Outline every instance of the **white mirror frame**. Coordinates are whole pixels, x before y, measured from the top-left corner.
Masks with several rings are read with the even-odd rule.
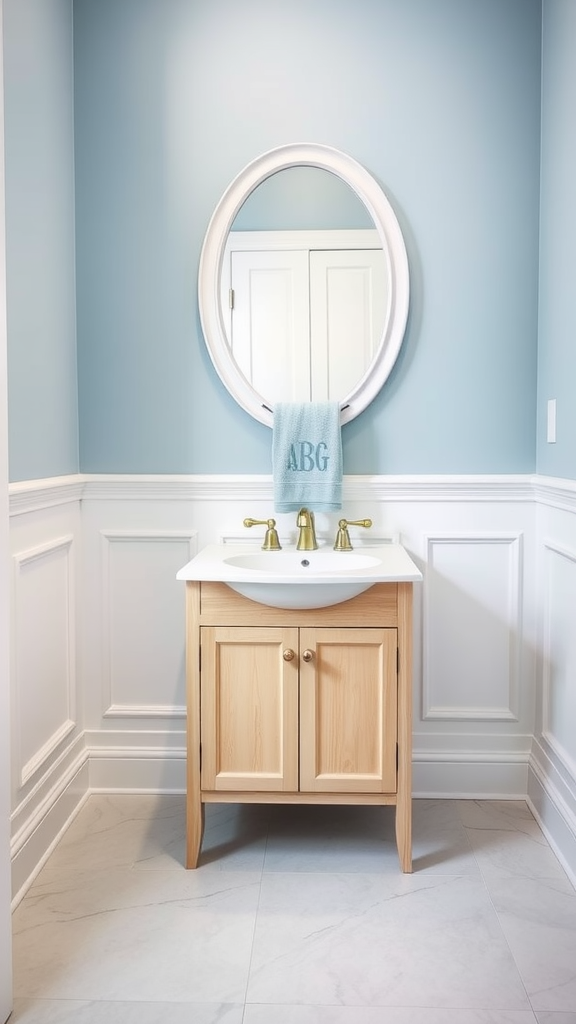
[[[409,305],[409,268],[403,236],[394,212],[382,189],[365,168],[348,155],[333,148],[318,144],[288,144],[265,153],[246,166],[229,185],[215,209],[206,232],[200,259],[198,287],[200,317],[207,348],[216,371],[229,392],[242,408],[261,423],[269,426],[273,424],[272,401],[254,390],[237,366],[231,355],[220,304],[220,281],[227,238],[239,209],[258,185],[276,172],[296,166],[310,166],[326,170],[338,176],[354,191],[371,215],[389,262],[390,284],[390,311],[375,358],[366,372],[350,393],[340,399],[342,424],[349,422],[365,410],[382,388],[395,363],[404,337]]]

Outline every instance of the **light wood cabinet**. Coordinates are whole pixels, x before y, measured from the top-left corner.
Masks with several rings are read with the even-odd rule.
[[[187,786],[187,867],[197,865],[202,838],[203,806],[206,802],[344,803],[393,804],[396,808],[396,836],[402,870],[411,872],[411,647],[412,583],[379,583],[358,597],[333,607],[301,611],[268,608],[242,597],[223,584],[188,581],[187,586],[188,769]]]

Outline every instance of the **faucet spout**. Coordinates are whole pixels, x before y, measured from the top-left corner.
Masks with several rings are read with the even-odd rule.
[[[311,551],[317,549],[318,545],[315,532],[314,513],[306,508],[301,508],[297,516],[297,522],[296,524],[299,529],[299,535],[297,543],[297,550]]]

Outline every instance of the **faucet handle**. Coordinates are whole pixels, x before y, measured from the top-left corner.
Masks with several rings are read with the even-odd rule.
[[[363,520],[353,521],[349,521],[345,519],[339,520],[339,526],[334,546],[334,550],[339,551],[353,550],[348,530],[348,526],[361,526],[367,528],[372,527],[372,520],[368,518]]]
[[[258,520],[250,518],[245,518],[243,524],[246,527],[251,527],[257,525],[263,525],[267,526],[266,532],[262,546],[262,550],[269,551],[281,550],[278,534],[276,530],[276,522],[273,518],[266,520]]]

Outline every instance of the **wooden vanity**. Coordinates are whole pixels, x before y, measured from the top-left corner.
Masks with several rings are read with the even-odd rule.
[[[402,871],[411,872],[412,582],[380,582],[351,600],[321,609],[287,610],[257,604],[219,582],[188,580],[186,584],[187,672],[187,868],[196,868],[202,841],[204,804],[220,802],[395,805],[397,848]]]

